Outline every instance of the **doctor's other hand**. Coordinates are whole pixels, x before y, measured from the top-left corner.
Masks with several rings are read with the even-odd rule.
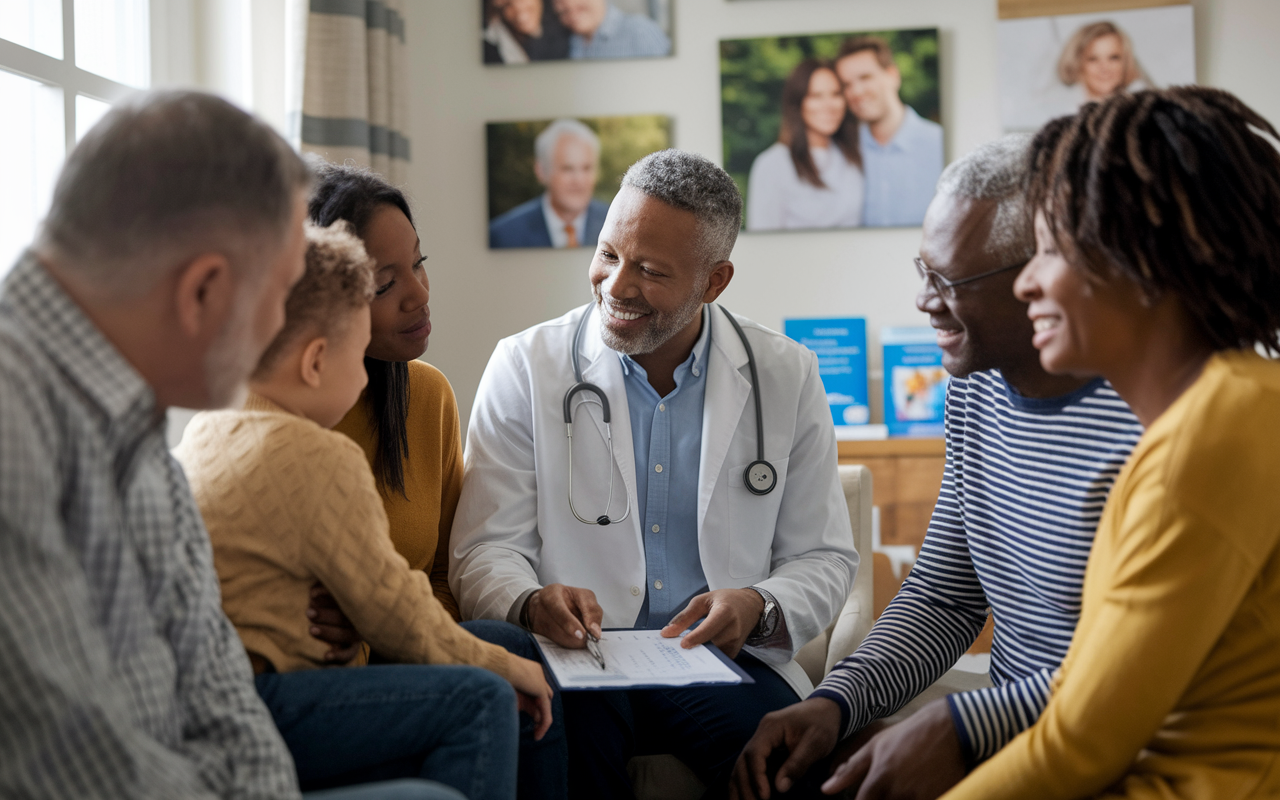
[[[832,752],[839,738],[841,718],[840,706],[826,698],[816,696],[764,716],[755,733],[745,746],[734,767],[730,783],[730,797],[734,800],[769,800],[774,786],[780,792],[789,791],[797,779],[805,775],[814,764]],[[786,759],[778,768],[771,788],[767,765],[771,759],[780,758],[785,753]]]
[[[553,691],[546,679],[542,665],[531,660],[507,652],[508,662],[507,669],[510,682],[516,690],[518,709],[530,715],[535,723],[534,736],[535,740],[540,740],[553,722],[551,706]]]
[[[562,646],[572,648],[585,648],[587,631],[600,638],[603,612],[592,591],[558,584],[551,584],[533,593],[527,601],[526,614],[529,629],[533,632],[546,636]]]
[[[306,612],[309,622],[309,632],[312,637],[330,646],[324,657],[329,664],[344,665],[357,656],[361,649],[362,639],[355,627],[339,607],[336,600],[326,587],[318,582],[311,587],[309,605]]]
[[[965,760],[946,699],[932,701],[905,721],[887,727],[836,769],[822,787],[823,793],[832,794],[851,788],[857,789],[856,800],[935,800],[962,780],[966,774]]]
[[[750,589],[720,589],[697,596],[661,630],[661,636],[669,638],[678,636],[695,622],[705,618],[699,626],[684,637],[681,646],[687,649],[710,641],[730,658],[735,658],[758,624],[765,607],[764,601],[760,594]]]

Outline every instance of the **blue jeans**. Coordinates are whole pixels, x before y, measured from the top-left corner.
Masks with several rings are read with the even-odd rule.
[[[570,796],[574,798],[630,798],[634,796],[627,771],[627,762],[635,755],[673,754],[687,764],[707,786],[711,796],[723,792],[737,757],[765,714],[798,702],[800,698],[778,674],[750,654],[741,653],[735,662],[755,680],[756,684],[622,691],[572,691],[564,694],[570,773]]]
[[[464,796],[455,790],[433,781],[411,780],[403,780],[360,785],[353,787],[332,789],[318,792],[310,792],[304,795],[304,800],[468,800]]]
[[[354,668],[333,668],[258,675],[255,684],[293,756],[303,790],[312,790],[405,778],[428,778],[454,788],[473,800],[508,800],[514,797],[516,784],[517,720],[514,691],[506,680],[485,670],[467,666],[377,665]]]
[[[561,800],[568,796],[568,760],[563,706],[560,693],[556,692],[552,702],[553,723],[541,741],[533,740],[533,719],[522,713],[520,717],[519,768],[518,797],[522,800]],[[501,646],[515,654],[541,663],[541,655],[530,634],[521,628],[509,623],[491,620],[475,620],[462,623],[463,627],[478,638]]]

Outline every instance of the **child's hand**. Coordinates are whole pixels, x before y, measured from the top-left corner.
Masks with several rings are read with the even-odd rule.
[[[509,679],[517,693],[518,709],[530,715],[535,721],[535,740],[540,740],[549,728],[552,722],[551,700],[553,691],[547,682],[541,664],[509,653]]]

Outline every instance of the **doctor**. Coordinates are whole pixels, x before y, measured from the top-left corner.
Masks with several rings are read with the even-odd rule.
[[[677,754],[712,788],[725,783],[734,760],[764,714],[795,702],[811,689],[793,654],[833,620],[849,591],[858,563],[837,471],[836,442],[815,355],[783,336],[725,312],[713,302],[729,284],[735,269],[729,259],[741,222],[742,197],[726,172],[700,156],[669,149],[649,156],[630,168],[608,213],[589,272],[595,303],[500,341],[481,380],[468,431],[464,485],[453,528],[450,581],[464,617],[508,619],[569,647],[580,647],[607,628],[659,629],[672,638],[702,620],[684,639],[686,647],[710,640],[732,657],[756,682],[739,686],[564,694],[572,797],[631,797],[626,765],[631,755],[663,752]]]

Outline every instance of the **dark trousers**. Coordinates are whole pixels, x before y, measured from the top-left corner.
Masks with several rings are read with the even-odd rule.
[[[568,742],[570,796],[575,799],[634,798],[627,770],[627,762],[635,755],[673,754],[693,770],[714,795],[723,790],[738,755],[765,714],[797,702],[800,698],[778,674],[745,652],[735,660],[757,683],[740,685],[623,691],[576,691],[563,694]]]
[[[406,778],[428,778],[456,789],[472,800],[506,800],[514,795],[516,779],[517,720],[514,690],[507,681],[483,669],[466,666],[373,665],[364,667],[316,669],[289,673],[268,673],[256,676],[256,686],[293,756],[302,788],[309,790]]]
[[[534,741],[532,717],[520,714],[518,781],[517,797],[521,800],[562,800],[568,796],[568,758],[566,750],[565,715],[560,693],[556,692],[552,702],[553,723],[541,741]],[[541,655],[530,634],[523,629],[505,622],[490,620],[475,620],[462,623],[463,627],[478,638],[496,644],[517,655],[541,663]]]

